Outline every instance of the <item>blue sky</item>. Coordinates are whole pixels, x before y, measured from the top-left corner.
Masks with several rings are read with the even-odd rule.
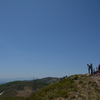
[[[95,67],[100,63],[100,44],[99,46],[100,40],[100,0],[0,0],[0,69],[1,67],[0,74],[0,78],[15,78],[22,77],[26,78],[35,77],[39,78],[51,76],[52,77],[61,77],[65,75],[82,74],[88,73],[87,72],[87,63],[93,63],[94,68]]]

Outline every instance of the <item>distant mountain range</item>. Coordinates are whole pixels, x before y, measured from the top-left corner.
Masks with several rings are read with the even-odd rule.
[[[35,78],[6,78],[4,79],[0,79],[0,84],[2,84],[13,81],[18,81],[29,80],[33,80]]]

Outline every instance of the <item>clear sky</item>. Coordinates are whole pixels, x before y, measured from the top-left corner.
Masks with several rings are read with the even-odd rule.
[[[41,78],[50,76],[53,77],[61,77],[67,75],[79,74],[83,74],[87,73],[87,64],[93,63],[93,66],[96,67],[100,62],[100,0],[0,0],[0,78],[4,78],[33,77]]]

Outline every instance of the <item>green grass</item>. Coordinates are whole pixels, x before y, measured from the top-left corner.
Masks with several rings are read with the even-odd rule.
[[[54,84],[48,86],[42,89],[36,93],[34,93],[30,98],[29,96],[29,100],[49,100],[60,97],[67,98],[68,98],[68,92],[73,89],[74,89],[75,85],[76,85],[72,79],[70,78],[66,79],[65,79],[61,81]]]

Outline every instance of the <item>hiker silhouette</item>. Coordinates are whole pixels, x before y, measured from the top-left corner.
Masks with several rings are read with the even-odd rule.
[[[93,68],[92,63],[90,64],[91,65],[87,64],[88,68],[88,73],[93,74]]]

